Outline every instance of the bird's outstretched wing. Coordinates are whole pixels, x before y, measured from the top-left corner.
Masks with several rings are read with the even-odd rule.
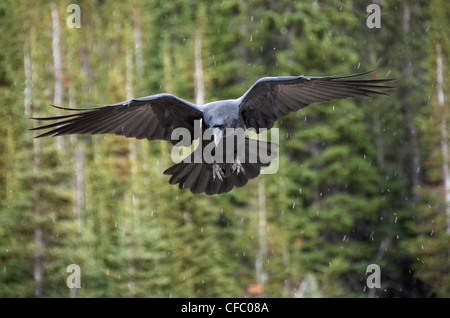
[[[374,71],[370,71],[356,74],[321,77],[292,76],[284,77],[266,77],[259,80],[239,99],[240,103],[240,110],[245,124],[247,128],[271,128],[275,121],[291,113],[316,102],[321,102],[347,98],[358,97],[387,96],[387,94],[378,90],[390,90],[395,88],[381,84],[392,81],[394,79],[354,79],[354,78]]]
[[[175,128],[184,127],[191,131],[191,137],[193,134],[194,120],[202,118],[203,113],[201,109],[197,106],[184,100],[170,94],[160,94],[131,100],[116,104],[92,108],[77,109],[73,108],[54,107],[65,110],[76,111],[78,113],[53,117],[37,118],[32,118],[38,120],[44,120],[57,121],[50,124],[30,129],[33,130],[40,130],[52,128],[51,130],[37,136],[36,138],[52,135],[56,136],[72,134],[111,134],[122,135],[131,138],[154,140],[167,140],[171,141],[171,133]],[[177,140],[173,140],[172,143],[177,143]]]

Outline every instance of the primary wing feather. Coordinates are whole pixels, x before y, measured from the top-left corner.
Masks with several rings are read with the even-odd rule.
[[[52,129],[35,137],[37,138],[51,135],[56,136],[72,134],[111,134],[122,135],[131,138],[154,140],[156,139],[171,140],[172,131],[176,128],[183,127],[189,130],[193,137],[194,120],[201,119],[203,114],[201,109],[197,106],[175,96],[168,94],[160,94],[131,100],[116,104],[92,108],[77,109],[54,106],[54,107],[65,110],[77,111],[79,113],[52,117],[32,118],[38,120],[44,120],[57,121],[50,124],[37,127],[30,130]]]
[[[390,86],[379,85],[388,82],[393,81],[393,79],[354,79],[354,77],[360,76],[371,72],[365,72],[356,74],[335,76],[319,77],[292,76],[284,77],[266,77],[259,80],[240,98],[240,111],[245,124],[247,128],[271,128],[276,120],[278,120],[291,113],[316,102],[321,102],[347,98],[358,97],[387,96],[387,94],[379,90],[390,90],[395,88]]]

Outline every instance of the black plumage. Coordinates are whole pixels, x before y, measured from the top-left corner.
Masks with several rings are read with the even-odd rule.
[[[53,106],[63,110],[78,111],[74,114],[34,119],[56,121],[50,124],[37,127],[30,130],[51,129],[35,138],[53,135],[58,136],[72,134],[114,134],[132,138],[154,140],[166,140],[178,145],[189,146],[196,137],[194,131],[197,122],[203,134],[207,129],[212,129],[214,139],[205,139],[201,134],[202,144],[192,154],[180,162],[167,169],[164,173],[171,176],[169,184],[179,184],[180,189],[189,189],[194,193],[218,194],[228,192],[234,187],[244,186],[249,180],[258,176],[262,168],[270,164],[258,156],[254,163],[246,159],[241,162],[236,156],[236,149],[227,150],[234,153],[234,160],[230,162],[208,162],[204,160],[193,162],[195,156],[202,156],[201,152],[214,141],[216,148],[231,136],[227,132],[227,128],[238,128],[271,129],[276,121],[292,113],[313,103],[348,98],[382,96],[388,95],[383,91],[395,88],[383,84],[393,79],[356,79],[354,78],[371,72],[358,73],[359,74],[322,77],[293,76],[285,77],[266,77],[259,80],[239,99],[218,101],[199,106],[169,94],[160,94],[131,100],[116,104],[92,108],[76,109]],[[269,142],[257,141],[257,148],[264,148],[272,160],[277,154],[277,145]],[[186,128],[190,133],[191,138],[181,141],[170,137],[176,128]],[[245,154],[256,150],[249,148],[249,139],[242,143]]]

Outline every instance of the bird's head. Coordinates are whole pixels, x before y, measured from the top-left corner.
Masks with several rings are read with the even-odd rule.
[[[226,133],[226,129],[227,125],[226,124],[223,120],[223,118],[217,117],[215,118],[208,118],[211,120],[205,120],[205,122],[209,129],[211,129],[211,132],[214,138],[214,142],[216,146],[219,144],[220,140],[224,137]]]
[[[206,126],[212,130],[212,134],[214,138],[214,141],[217,146],[222,138],[232,131],[232,129],[226,129],[229,128],[236,128],[237,121],[238,115],[238,104],[236,104],[234,100],[228,100],[224,101],[214,102],[206,105],[204,113],[204,119]]]

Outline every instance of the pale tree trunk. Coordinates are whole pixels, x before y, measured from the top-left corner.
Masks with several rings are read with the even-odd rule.
[[[52,32],[52,49],[53,61],[54,83],[54,91],[53,104],[61,107],[63,100],[63,74],[62,69],[61,46],[60,42],[61,36],[61,32],[58,9],[54,1],[51,4]],[[59,152],[63,151],[65,147],[65,140],[62,138],[56,138],[57,148]],[[74,206],[75,213],[80,214],[79,210],[78,201],[79,199],[77,195],[77,202]],[[70,288],[70,296],[75,298],[76,294],[76,288]],[[79,185],[78,176],[77,174],[76,183],[76,190]],[[56,114],[60,115],[61,111],[58,109]]]
[[[75,214],[78,220],[78,231],[81,232],[83,227],[83,218],[84,200],[85,202],[84,195],[84,191],[85,169],[84,170],[85,155],[84,142],[79,142],[76,148],[75,153],[75,167],[76,171],[75,180],[76,202],[74,208]]]
[[[443,78],[444,68],[440,42],[436,44],[436,60],[437,70],[436,68],[437,76],[437,98],[439,107],[441,110],[442,117],[441,118],[441,149],[443,157],[443,167],[444,183],[446,210],[447,221],[446,222],[446,229],[448,234],[450,234],[450,174],[448,146],[448,137],[447,126],[446,121],[447,113],[445,105],[445,97],[443,89]]]
[[[286,234],[284,237],[285,239],[282,244],[282,259],[285,273],[291,273],[290,248],[290,244],[289,239]],[[280,202],[286,202],[287,200],[285,176],[281,173],[279,173],[277,178],[279,186],[279,198]],[[289,229],[289,225],[285,215],[284,209],[282,207],[281,211],[281,215],[280,219],[281,223],[281,228],[284,233],[288,233]],[[292,281],[290,276],[286,276],[288,277],[284,280],[284,293],[287,295],[291,293],[291,287]]]
[[[24,97],[25,111],[25,115],[26,117],[30,117],[31,97],[31,65],[29,47],[29,43],[28,39],[26,39],[24,45],[24,64],[25,84]]]
[[[73,209],[78,221],[78,232],[81,233],[83,226],[83,213],[86,205],[85,190],[85,159],[86,161],[85,145],[83,140],[72,134],[70,137],[71,142],[75,145],[75,153],[73,159],[73,165],[75,168],[75,175],[72,181],[73,187],[75,190],[75,201]],[[86,51],[82,49],[80,54],[81,66],[81,74],[83,82],[82,89],[83,91],[87,91],[90,85],[89,74],[89,68],[88,57]],[[69,108],[76,108],[75,99],[72,86],[69,92],[70,97],[69,102]]]
[[[202,56],[203,44],[203,36],[204,32],[207,22],[207,15],[205,6],[202,4],[198,7],[196,19],[197,23],[197,32],[195,33],[194,46],[194,73],[195,95],[195,101],[197,105],[203,105],[205,102],[205,84],[203,68],[203,60]]]
[[[140,14],[138,10],[134,9],[134,40],[135,68],[135,72],[133,72],[133,66],[131,56],[127,61],[127,72],[129,79],[128,81],[129,83],[127,87],[127,99],[133,98],[134,93],[133,82],[133,75],[137,73],[137,79],[139,82],[142,78],[143,70],[143,58],[142,31],[141,27]],[[138,166],[138,154],[143,151],[137,142],[132,142],[131,145],[130,160],[135,172],[134,175],[137,176],[140,174],[136,170]],[[138,208],[139,204],[139,196],[137,199],[133,194],[133,215],[134,219],[135,229],[136,230],[139,223],[139,212]],[[139,186],[137,182],[133,182],[134,187],[138,187]]]
[[[71,144],[75,145],[75,153],[73,159],[72,158],[73,167],[75,167],[75,174],[72,179],[72,187],[75,191],[75,201],[73,205],[73,212],[77,219],[78,225],[78,233],[81,233],[83,225],[82,219],[83,215],[84,203],[84,182],[85,172],[84,168],[85,154],[84,145],[82,141],[76,142],[77,138],[75,135],[70,135]],[[69,108],[75,108],[75,101],[73,88],[70,88],[69,93]],[[75,288],[70,288],[70,297],[72,298],[76,297],[77,293],[77,288],[73,287]]]
[[[73,205],[73,211],[77,219],[78,225],[78,232],[81,233],[83,226],[83,216],[84,204],[85,200],[84,195],[85,168],[84,166],[85,158],[85,154],[84,143],[80,139],[77,143],[77,138],[75,135],[71,135],[70,138],[72,144],[75,145],[75,153],[73,159],[72,158],[73,167],[75,167],[75,174],[72,180],[72,186],[75,191],[75,201]],[[69,92],[69,108],[76,108],[75,101],[73,94],[73,88],[71,88]]]
[[[140,19],[140,15],[138,10],[135,9],[133,10],[134,14],[134,31],[135,53],[135,58],[136,72],[138,75],[142,74],[143,70],[143,62],[142,41],[142,32]]]
[[[127,221],[130,225],[131,236],[135,238],[135,226],[136,228],[135,220],[137,212],[138,202],[137,203],[138,198],[135,197],[135,193],[137,181],[135,172],[137,164],[138,143],[134,139],[130,141],[130,148],[129,157],[131,169],[131,190],[129,194],[130,198],[129,202],[131,211],[131,215]],[[126,88],[127,100],[131,100],[133,97],[133,51],[127,46],[126,53]],[[128,272],[131,278],[135,273],[134,253],[133,242],[130,242],[127,249],[128,259],[129,257],[128,266]],[[130,278],[128,281],[128,287],[130,296],[134,296],[136,292],[134,280]]]
[[[267,276],[267,275],[264,271],[264,261],[267,256],[267,243],[266,230],[267,230],[266,215],[265,187],[264,179],[261,179],[258,184],[258,197],[259,207],[258,212],[259,220],[258,224],[259,248],[256,259],[255,266],[256,275],[257,283],[262,291],[264,290],[264,286]]]
[[[126,95],[127,100],[131,100],[133,97],[133,54],[132,50],[128,47],[127,46],[126,53]]]
[[[380,113],[378,109],[374,109],[373,115],[374,117],[374,130],[376,138],[377,160],[377,165],[381,168],[384,164],[384,150],[382,138],[381,136]]]
[[[258,184],[258,234],[259,240],[258,242],[259,246],[255,262],[255,274],[258,287],[261,292],[264,293],[264,286],[267,279],[267,274],[264,270],[264,262],[267,257],[267,241],[266,202],[265,185],[264,180],[261,175]],[[245,66],[250,62],[248,48],[246,44],[250,37],[247,23],[242,22],[239,26],[240,34],[242,40],[238,48],[241,54],[242,61],[242,65]],[[241,10],[240,14],[244,17],[248,17],[248,7],[245,0],[239,0]],[[239,70],[239,78],[242,83],[246,83],[245,68],[241,67]]]
[[[419,185],[420,157],[419,147],[417,135],[417,130],[413,118],[411,118],[411,111],[409,105],[403,105],[403,109],[405,120],[407,141],[412,152],[412,157],[409,162],[409,182],[412,202],[417,199],[416,190]],[[408,4],[405,1],[403,8],[403,22],[404,39],[407,44],[409,39],[410,20],[411,16]],[[407,57],[405,60],[404,71],[407,77],[413,77],[411,60]],[[400,99],[405,99],[410,92],[410,88],[402,88],[400,95]]]
[[[303,298],[308,290],[309,289],[310,281],[309,277],[305,277],[300,283],[298,289],[297,287],[297,291],[295,293],[295,297],[298,298]]]
[[[61,106],[63,99],[63,83],[62,66],[62,62],[60,48],[60,42],[61,34],[59,18],[58,9],[53,1],[51,4],[52,28],[52,48],[53,58],[54,76],[55,80],[54,85],[54,96],[53,101],[54,105]],[[64,149],[64,138],[58,138],[56,139],[58,150],[61,151]],[[58,113],[60,112],[58,109]]]
[[[174,93],[173,78],[173,70],[172,65],[173,65],[171,49],[172,45],[172,40],[168,32],[163,35],[162,56],[163,63],[164,83],[164,88],[167,93]],[[169,149],[166,141],[160,141],[161,155],[160,161],[158,159],[156,165],[159,173],[157,175],[160,179],[163,175],[164,167],[167,167],[169,163],[168,158]]]
[[[78,232],[82,233],[83,223],[84,196],[84,182],[85,172],[84,168],[85,156],[84,143],[80,141],[77,145],[75,151],[75,168],[76,170],[74,179],[75,183],[76,201],[74,205],[74,211],[78,221]],[[76,297],[77,292],[77,288],[70,288],[70,297]]]
[[[194,75],[195,83],[195,100],[197,105],[203,105],[205,98],[205,91],[203,74],[202,55],[202,31],[198,31],[195,37],[195,77]]]
[[[78,217],[79,222],[78,229],[80,233],[83,228],[83,212],[85,208],[86,204],[85,191],[85,165],[86,157],[85,146],[85,142],[80,138],[78,141],[77,146],[75,151],[76,169],[76,213]],[[91,85],[91,79],[89,75],[90,70],[89,63],[89,57],[86,49],[82,49],[80,54],[81,64],[81,74],[83,82],[82,86],[84,91],[88,91],[88,90]],[[73,99],[71,99],[71,106],[69,107],[74,107]]]
[[[42,250],[44,245],[43,240],[43,231],[38,225],[34,230],[34,239],[36,247],[33,256],[33,276],[35,283],[35,297],[42,297],[42,289],[41,285],[42,281]],[[26,39],[24,46],[24,58],[25,88],[24,93],[25,115],[32,117],[38,117],[37,112],[33,112],[31,105],[32,81],[32,65],[28,39]],[[40,146],[39,139],[33,139],[33,164],[32,162],[33,171],[36,175],[39,171],[40,161]],[[41,215],[41,212],[38,204],[35,204],[34,211],[37,218]]]
[[[247,21],[242,21],[244,22],[241,22],[239,27],[241,39],[240,49],[240,53],[243,61],[243,67],[240,67],[238,71],[239,73],[239,78],[241,79],[242,83],[242,84],[246,84],[246,80],[245,67],[251,62],[250,60],[248,48],[246,44],[245,45],[246,42],[249,38],[248,23],[245,22]],[[242,16],[246,17],[249,15],[248,10],[247,4],[245,0],[240,0],[241,14]]]

